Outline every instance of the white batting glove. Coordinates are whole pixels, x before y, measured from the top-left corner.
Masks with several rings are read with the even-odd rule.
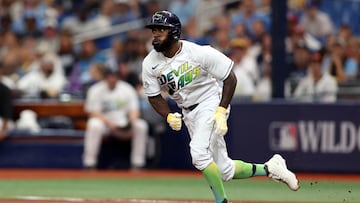
[[[173,130],[178,131],[181,129],[182,123],[182,115],[176,112],[177,113],[169,113],[167,116],[167,121],[169,125]]]
[[[215,114],[213,120],[214,122],[215,120],[215,133],[219,135],[223,136],[227,133],[228,129],[227,124],[227,117],[226,115],[227,109],[221,106],[218,106],[215,112]]]

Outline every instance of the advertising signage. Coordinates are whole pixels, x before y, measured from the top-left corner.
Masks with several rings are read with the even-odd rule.
[[[275,153],[279,153],[286,157],[289,166],[298,171],[327,172],[356,172],[360,171],[360,162],[358,161],[360,156],[360,105],[338,104],[308,104],[304,103],[298,104],[290,103],[286,104],[270,103],[261,103],[257,104],[251,103],[247,104],[237,104],[232,106],[232,111],[229,120],[230,129],[229,142],[229,154],[234,158],[264,162]]]

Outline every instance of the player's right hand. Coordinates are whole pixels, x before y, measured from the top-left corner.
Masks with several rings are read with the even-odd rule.
[[[177,113],[169,113],[167,116],[167,121],[169,125],[173,130],[178,131],[181,129],[182,123],[182,115],[176,112]]]

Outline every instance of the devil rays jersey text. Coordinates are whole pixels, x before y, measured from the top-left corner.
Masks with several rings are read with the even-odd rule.
[[[186,63],[182,64],[176,69],[164,71],[166,73],[161,73],[157,78],[160,85],[160,86],[164,86],[167,87],[168,92],[171,96],[172,95],[178,90],[188,85],[194,81],[198,78],[199,78],[201,71],[200,65],[194,66],[196,67],[189,66],[189,62],[184,62]]]

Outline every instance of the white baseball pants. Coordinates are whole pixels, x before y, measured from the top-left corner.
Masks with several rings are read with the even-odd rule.
[[[235,171],[235,167],[234,163],[232,159],[228,157],[227,147],[223,136],[216,135],[214,132],[214,121],[212,121],[214,116],[215,110],[219,103],[218,97],[214,96],[215,97],[199,104],[194,110],[190,111],[183,110],[184,120],[189,132],[191,140],[190,145],[190,151],[192,158],[192,163],[197,169],[201,171],[205,169],[208,165],[214,161],[218,166],[222,176],[222,179],[225,181],[231,180],[233,178]]]
[[[88,121],[84,140],[84,144],[83,163],[84,167],[96,167],[99,152],[103,136],[109,135],[109,130],[104,123],[104,122],[97,118],[90,118]],[[132,141],[130,163],[131,161],[131,166],[136,167],[141,167],[145,166],[146,162],[146,150],[148,134],[148,126],[146,122],[142,119],[138,119],[138,120],[132,123],[132,128],[133,134]]]

